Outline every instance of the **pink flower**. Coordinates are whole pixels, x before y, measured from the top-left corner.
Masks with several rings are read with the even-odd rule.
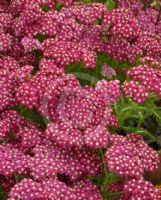
[[[34,50],[42,48],[41,47],[41,45],[39,41],[33,38],[28,37],[24,37],[21,42],[24,47],[24,48],[27,53],[29,51],[30,52]]]
[[[151,183],[142,179],[137,180],[133,179],[132,180],[126,181],[124,187],[124,191],[128,193],[129,194],[129,198],[131,198],[136,199],[136,200],[140,198],[140,199],[147,200],[145,199],[154,200],[158,200],[160,199],[160,195],[158,190],[155,188],[154,187]],[[121,199],[123,199],[122,197]]]
[[[128,71],[127,74],[128,77],[132,78],[132,81],[125,81],[124,85],[123,86],[123,90],[125,94],[126,95],[132,98],[135,102],[140,103],[144,103],[144,102],[149,96],[149,94],[153,92],[159,97],[161,96],[160,86],[161,84],[161,80],[160,76],[161,74],[160,70],[155,69],[150,67],[146,65],[140,65],[139,67],[135,67]]]
[[[109,79],[110,79],[114,76],[116,76],[116,71],[112,68],[109,66],[105,64],[102,66],[102,71],[101,72],[103,76]]]
[[[156,169],[159,162],[159,158],[157,153],[152,149],[144,142],[142,137],[134,134],[125,137],[113,136],[113,139],[111,137],[111,142],[114,138],[114,142],[111,148],[107,149],[105,156],[106,159],[108,164],[108,168],[110,172],[113,172],[117,174],[122,177],[129,178],[141,178],[145,170],[146,171],[153,171]],[[118,137],[118,140],[115,139]]]

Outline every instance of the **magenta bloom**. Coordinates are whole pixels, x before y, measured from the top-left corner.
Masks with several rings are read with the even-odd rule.
[[[0,0],[0,144],[0,186],[5,190],[8,200],[103,200],[102,194],[117,192],[122,192],[118,198],[124,200],[160,200],[158,192],[151,184],[143,179],[144,172],[153,171],[157,168],[159,161],[158,154],[144,142],[143,138],[135,134],[130,134],[123,136],[117,134],[127,134],[118,128],[120,124],[113,112],[113,108],[119,106],[119,100],[128,97],[138,103],[144,103],[146,99],[151,97],[151,94],[161,97],[161,73],[159,69],[161,65],[161,23],[158,10],[146,7],[140,0],[116,0],[117,8],[111,10],[107,9],[109,1],[105,3],[85,3],[74,0]],[[127,79],[122,86],[121,80],[113,80],[117,73],[104,63],[109,60],[119,66],[133,66],[139,57],[142,65],[131,68],[127,73]],[[100,72],[107,79],[112,81],[100,80]],[[85,85],[86,81],[91,81],[92,85]],[[65,72],[72,70],[71,75]],[[84,80],[83,85],[79,78]],[[110,182],[116,178],[116,182]],[[80,64],[85,68],[81,69]],[[95,180],[99,185],[94,184]]]
[[[117,174],[122,177],[129,178],[141,178],[144,172],[147,171],[153,171],[157,168],[159,160],[158,154],[144,142],[142,137],[134,134],[133,134],[126,137],[113,136],[111,139],[112,144],[113,144],[111,148],[107,149],[107,150],[105,154],[106,161],[107,159],[108,167],[109,171],[113,172]]]
[[[158,70],[154,68],[152,68],[146,65],[140,65],[142,66],[132,68],[132,69],[127,72],[127,76],[133,79],[131,80],[133,81],[125,81],[124,85],[123,86],[123,90],[125,94],[126,95],[132,98],[135,102],[140,103],[144,103],[144,101],[148,98],[150,93],[154,92],[158,97],[161,97],[161,92],[160,88],[161,82],[161,77],[160,79],[161,74],[160,70]]]
[[[124,187],[124,191],[128,193],[128,195],[125,195],[129,198],[125,198],[124,195],[120,198],[121,200],[126,199],[132,199],[136,200],[140,199],[147,200],[145,199],[154,200],[158,200],[160,199],[160,195],[158,190],[155,188],[154,187],[150,182],[143,180],[145,179],[141,179],[137,180],[134,179],[130,180],[126,182],[125,183]]]
[[[102,66],[102,71],[101,72],[103,76],[109,79],[111,79],[114,75],[115,77],[116,73],[114,69],[109,66],[105,64]]]

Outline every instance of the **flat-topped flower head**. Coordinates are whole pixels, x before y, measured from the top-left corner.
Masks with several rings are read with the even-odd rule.
[[[134,39],[138,34],[138,29],[136,21],[134,16],[132,12],[128,9],[123,8],[119,8],[111,11],[106,12],[105,16],[104,14],[104,18],[103,22],[106,29],[109,33],[108,34],[112,36],[115,36],[119,38],[128,39]]]
[[[109,142],[110,134],[107,130],[106,128],[99,126],[95,127],[89,128],[84,132],[84,142],[87,147],[96,148],[96,149],[99,148],[106,148]]]
[[[29,163],[29,168],[31,172],[31,175],[37,180],[42,180],[46,178],[53,178],[58,174],[63,174],[66,176],[68,176],[71,181],[74,181],[79,179],[83,176],[85,175],[89,175],[93,176],[102,174],[103,164],[100,159],[98,155],[95,153],[93,149],[85,148],[75,149],[77,148],[67,148],[65,149],[60,146],[58,146],[53,143],[53,144],[42,145],[38,145],[33,149],[33,153],[34,155],[31,159]]]
[[[131,199],[138,200],[147,200],[147,199],[151,200],[155,199],[156,200],[160,200],[159,191],[158,189],[153,186],[150,182],[146,181],[142,178],[140,179],[134,179],[123,181],[118,181],[112,184],[108,187],[108,191],[112,193],[114,192],[123,193],[119,198],[119,200],[127,200]]]
[[[161,97],[161,92],[160,88],[161,82],[161,77],[160,79],[161,74],[160,70],[150,67],[149,66],[145,64],[146,65],[141,65],[137,67],[135,67],[131,69],[127,72],[127,76],[131,78],[133,80],[129,81],[125,81],[123,87],[124,94],[132,98],[135,102],[140,103],[144,103],[145,100],[149,97],[150,93],[154,93],[159,97]]]
[[[147,171],[153,171],[157,168],[159,161],[159,157],[157,153],[144,142],[142,137],[134,134],[124,137],[114,136],[113,135],[114,141],[111,137],[112,147],[106,150],[105,157],[107,161],[109,171],[113,172],[117,174],[122,177],[129,178],[141,178],[144,172]],[[118,137],[118,141],[116,138]]]
[[[23,174],[24,173],[27,171],[29,157],[25,155],[21,151],[10,144],[6,145],[1,145],[0,148],[0,174],[5,176],[7,177],[14,174],[15,173]]]
[[[126,181],[124,185],[124,191],[128,193],[129,199],[138,199],[147,200],[145,199],[154,200],[160,200],[160,196],[159,192],[150,182],[146,181],[143,179],[135,180],[137,179],[131,179],[133,180]],[[123,198],[124,197],[120,198],[123,199]]]

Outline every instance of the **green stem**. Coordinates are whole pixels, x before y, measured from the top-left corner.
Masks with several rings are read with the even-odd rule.
[[[104,157],[103,151],[104,150],[100,149],[101,157],[103,161],[104,165],[104,172],[106,177],[108,177],[107,164],[107,163]]]
[[[14,173],[14,177],[17,184],[19,181],[18,176]]]
[[[125,191],[122,191],[118,192],[114,192],[109,194],[110,198],[111,197],[119,195],[125,194]]]

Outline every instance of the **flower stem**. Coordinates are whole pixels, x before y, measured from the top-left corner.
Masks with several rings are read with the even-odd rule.
[[[107,164],[107,163],[104,157],[103,151],[104,150],[100,149],[101,157],[103,161],[104,165],[104,169],[105,177],[108,177]]]
[[[111,197],[119,195],[125,194],[125,191],[122,191],[118,192],[114,192],[109,194],[110,198]]]

